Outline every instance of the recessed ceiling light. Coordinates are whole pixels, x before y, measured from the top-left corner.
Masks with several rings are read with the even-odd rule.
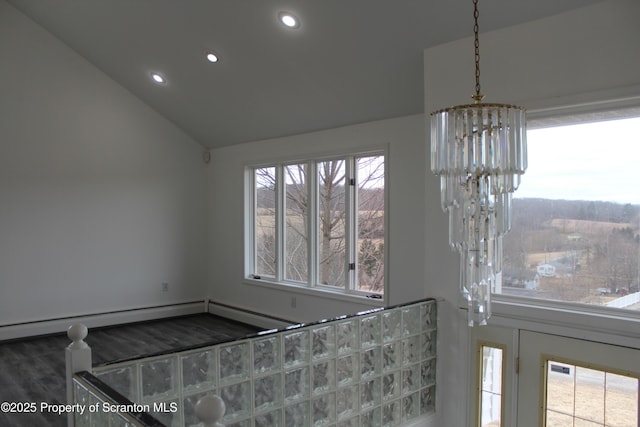
[[[157,73],[152,73],[151,76],[154,82],[159,83],[157,84],[162,84],[166,83],[166,80],[161,74]]]
[[[300,23],[297,17],[290,13],[286,12],[281,12],[279,15],[279,19],[282,24],[289,28],[299,28],[300,24]]]
[[[210,51],[209,50],[206,54],[206,58],[209,62],[214,63],[218,62],[219,61],[219,57],[214,52]]]

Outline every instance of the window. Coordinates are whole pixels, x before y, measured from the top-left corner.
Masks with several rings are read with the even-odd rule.
[[[364,154],[291,163],[279,163],[249,168],[250,185],[249,244],[247,268],[249,278],[272,282],[356,293],[380,295],[384,293],[385,261],[385,190],[384,153],[368,153]]]
[[[478,423],[479,427],[499,427],[503,426],[504,397],[503,390],[503,375],[505,360],[504,361],[505,346],[494,344],[479,344],[478,360],[479,364],[478,372],[480,376],[478,383],[479,388],[478,397],[479,401],[478,416]]]
[[[571,425],[600,426],[604,427],[615,426],[638,426],[638,399],[639,379],[632,376],[616,374],[610,371],[551,360],[546,360],[545,401],[545,427]]]
[[[562,124],[537,128],[528,131],[529,168],[523,177],[521,187],[513,194],[511,231],[504,236],[504,262],[502,288],[494,291],[503,294],[600,305],[635,310],[640,309],[640,188],[637,183],[637,166],[640,159],[640,114],[634,113],[635,117],[595,121],[577,117],[584,122],[575,124]]]

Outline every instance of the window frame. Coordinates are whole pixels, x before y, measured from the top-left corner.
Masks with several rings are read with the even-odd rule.
[[[361,149],[288,158],[282,158],[245,165],[245,212],[244,267],[243,279],[244,283],[277,288],[289,287],[304,292],[320,292],[326,295],[342,298],[367,298],[371,301],[385,302],[388,291],[388,224],[389,198],[388,145]],[[358,203],[357,158],[379,156],[383,158],[384,212],[384,260],[383,289],[381,293],[357,289],[358,267],[358,253],[357,249],[358,231],[357,209]],[[326,285],[319,283],[319,225],[319,216],[318,166],[323,162],[344,160],[345,166],[345,182],[352,178],[356,179],[354,185],[346,185],[347,189],[345,197],[345,223],[350,231],[345,233],[345,282],[343,286]],[[306,187],[309,198],[307,241],[308,278],[306,282],[293,281],[285,279],[285,264],[284,231],[286,226],[285,209],[286,187],[282,187],[286,178],[282,172],[287,165],[307,165]],[[272,276],[263,276],[254,274],[257,264],[256,252],[256,224],[255,217],[257,188],[255,171],[261,168],[275,167],[276,173],[275,193],[276,274]],[[350,263],[355,263],[355,269],[348,268]]]
[[[483,395],[483,382],[482,380],[484,372],[483,357],[483,348],[492,348],[501,351],[500,376],[500,400],[501,404],[500,415],[500,425],[505,426],[506,402],[507,361],[511,356],[508,352],[507,344],[479,339],[476,342],[476,364],[475,379],[476,383],[475,396],[476,405],[475,409],[476,423],[476,427],[482,427]]]
[[[624,310],[583,303],[552,300],[522,296],[500,294],[492,292],[492,316],[489,321],[489,325],[517,329],[529,330],[551,334],[561,333],[568,337],[580,339],[587,339],[607,344],[627,346],[640,349],[638,334],[640,330],[640,311]],[[528,112],[528,129],[535,129],[579,123],[586,117],[591,116],[584,123],[598,121],[597,117],[603,120],[613,120],[640,116],[640,96],[629,98],[602,100],[590,103],[544,106]],[[460,299],[460,308],[467,309]]]

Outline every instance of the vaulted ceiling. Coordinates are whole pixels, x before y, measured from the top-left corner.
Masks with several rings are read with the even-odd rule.
[[[16,7],[206,147],[212,148],[380,119],[423,113],[423,49],[471,35],[473,29],[472,0],[102,0],[8,0]],[[480,3],[480,28],[482,32],[541,18],[591,4],[601,0],[493,0]],[[292,12],[300,21],[299,28],[288,28],[279,21],[279,13]],[[165,84],[154,83],[150,75],[156,71],[166,78]],[[219,58],[217,63],[207,62],[206,52],[214,52]]]

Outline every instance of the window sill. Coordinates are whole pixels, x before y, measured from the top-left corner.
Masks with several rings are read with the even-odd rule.
[[[384,295],[380,298],[372,298],[367,295],[374,295],[375,294],[355,293],[350,293],[340,290],[333,290],[328,287],[315,287],[313,288],[302,285],[298,285],[271,281],[267,279],[257,279],[245,277],[243,282],[248,285],[257,286],[301,295],[305,295],[354,303],[371,307],[385,307],[385,301]]]
[[[490,325],[522,329],[582,339],[592,340],[609,344],[640,348],[640,312],[625,310],[619,310],[592,305],[539,300],[528,298],[501,296],[495,295],[492,302],[492,318],[488,321]]]

